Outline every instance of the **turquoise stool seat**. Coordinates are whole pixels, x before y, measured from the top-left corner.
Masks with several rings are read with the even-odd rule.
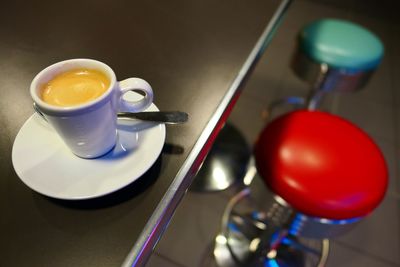
[[[313,60],[319,63],[325,63],[329,67],[345,69],[349,71],[366,71],[374,69],[378,66],[383,56],[384,48],[382,43],[377,36],[365,28],[351,22],[337,19],[322,19],[305,26],[300,34],[300,38],[299,42],[301,50]]]

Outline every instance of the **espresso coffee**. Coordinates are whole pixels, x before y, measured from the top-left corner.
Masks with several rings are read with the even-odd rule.
[[[41,99],[45,102],[52,105],[63,107],[68,107],[80,105],[93,100],[99,97],[106,92],[110,85],[110,81],[104,73],[98,70],[82,68],[74,69],[59,74],[41,87]]]

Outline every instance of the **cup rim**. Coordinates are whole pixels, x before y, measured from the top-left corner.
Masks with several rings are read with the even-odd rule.
[[[33,100],[39,107],[44,113],[56,114],[75,113],[75,112],[93,108],[104,102],[105,100],[109,98],[112,92],[116,82],[116,76],[113,70],[106,64],[100,61],[92,59],[84,58],[77,58],[75,59],[70,59],[61,61],[53,64],[40,71],[34,78],[31,83],[30,88],[30,93]],[[83,65],[81,66],[86,68],[85,63],[89,63],[91,65],[95,65],[102,71],[106,72],[106,74],[110,79],[110,83],[109,87],[104,94],[97,98],[79,105],[68,107],[64,107],[52,105],[47,103],[42,100],[38,94],[38,87],[42,85],[41,81],[45,75],[51,72],[55,72],[49,76],[53,77],[58,74],[64,72],[69,69],[62,68],[67,65],[68,65],[75,63],[80,67],[79,65]]]

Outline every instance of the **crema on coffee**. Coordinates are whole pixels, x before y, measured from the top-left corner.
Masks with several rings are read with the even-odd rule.
[[[106,92],[110,85],[110,81],[106,75],[102,72],[94,69],[79,68],[77,69],[73,69],[59,74],[41,87],[41,99],[45,102],[52,105],[64,107],[68,107],[80,105],[93,100],[99,97]]]

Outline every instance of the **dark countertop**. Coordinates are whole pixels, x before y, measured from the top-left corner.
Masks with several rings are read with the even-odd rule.
[[[253,1],[97,1],[85,0],[80,2],[62,1],[5,1],[0,4],[0,112],[1,118],[0,137],[0,237],[0,266],[120,266],[145,228],[148,221],[184,164],[239,72],[281,2],[277,0]],[[57,61],[80,57],[100,60],[112,67],[120,80],[130,77],[140,77],[150,82],[155,94],[154,102],[162,110],[181,110],[190,114],[190,120],[187,124],[167,127],[166,144],[158,160],[143,177],[127,187],[102,198],[84,201],[63,201],[45,197],[33,191],[22,183],[16,175],[11,162],[11,154],[13,142],[20,128],[33,112],[29,89],[30,82],[39,71]],[[167,222],[173,209],[164,217]],[[184,186],[191,184],[189,179]]]

